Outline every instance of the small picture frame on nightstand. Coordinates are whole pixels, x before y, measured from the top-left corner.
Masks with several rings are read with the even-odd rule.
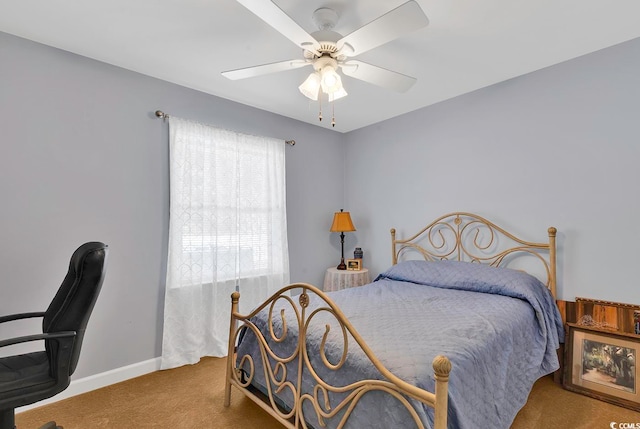
[[[360,271],[361,269],[361,259],[347,259],[346,262],[347,270],[352,271]]]

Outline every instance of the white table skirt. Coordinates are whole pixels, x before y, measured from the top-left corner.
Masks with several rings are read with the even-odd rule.
[[[344,270],[339,270],[335,268],[328,268],[325,275],[323,289],[326,292],[331,291],[335,291],[352,287],[360,286],[369,283],[370,279],[368,269],[364,268],[358,271]]]

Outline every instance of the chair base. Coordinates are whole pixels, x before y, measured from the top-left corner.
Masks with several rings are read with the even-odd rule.
[[[15,425],[15,411],[12,409],[8,410],[0,410],[0,429],[18,429]],[[41,429],[63,429],[63,427],[56,424],[55,421],[51,421],[38,428]]]
[[[51,421],[40,427],[39,429],[63,429],[63,427],[61,426],[57,426],[55,422],[53,421]]]

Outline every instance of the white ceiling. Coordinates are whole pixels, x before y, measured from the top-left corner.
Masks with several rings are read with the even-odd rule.
[[[0,31],[12,34],[181,85],[330,129],[330,120],[317,121],[318,106],[300,94],[297,88],[311,70],[304,68],[232,82],[221,75],[222,71],[287,60],[302,58],[302,50],[234,0],[0,0]],[[360,55],[356,59],[416,77],[418,82],[406,93],[398,94],[345,76],[342,81],[350,96],[335,102],[336,131],[347,132],[508,79],[635,38],[640,37],[640,0],[417,0],[431,22],[429,26]],[[317,30],[312,20],[313,10],[327,6],[335,8],[341,16],[334,30],[345,35],[405,2],[401,0],[273,0],[276,4],[309,33]],[[325,105],[324,118],[330,118],[330,109]]]

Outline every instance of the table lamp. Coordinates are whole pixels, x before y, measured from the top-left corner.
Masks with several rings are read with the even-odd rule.
[[[333,222],[330,229],[330,232],[340,232],[342,253],[341,254],[341,261],[337,268],[339,270],[346,270],[346,265],[344,261],[344,232],[351,232],[356,230],[350,217],[350,212],[344,212],[342,208],[340,212],[336,212],[334,215]]]

